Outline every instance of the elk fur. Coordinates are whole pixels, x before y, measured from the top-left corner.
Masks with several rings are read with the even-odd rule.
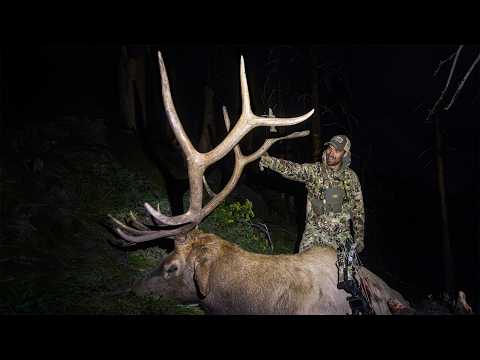
[[[152,294],[174,299],[183,302],[198,302],[211,314],[298,314],[343,315],[350,314],[351,310],[346,299],[349,294],[337,288],[336,252],[332,249],[323,247],[316,247],[302,253],[286,255],[266,255],[249,252],[230,242],[226,241],[215,235],[195,230],[187,235],[188,241],[177,244],[175,249],[149,277],[138,282],[134,288],[135,293],[139,295]],[[372,306],[376,314],[391,314],[387,303],[393,299],[408,306],[408,302],[398,293],[377,276],[365,268],[360,268],[359,272],[368,281],[371,292]]]

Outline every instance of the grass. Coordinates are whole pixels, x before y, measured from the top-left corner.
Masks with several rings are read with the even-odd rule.
[[[167,299],[137,297],[125,291],[131,284],[159,264],[166,251],[158,247],[129,251],[120,250],[110,245],[114,237],[109,228],[107,213],[121,219],[125,218],[131,210],[141,218],[144,214],[143,203],[158,204],[163,212],[169,214],[169,207],[162,181],[157,176],[142,171],[134,157],[129,164],[128,149],[122,148],[122,156],[118,156],[108,143],[102,143],[104,137],[90,135],[95,129],[87,122],[74,122],[68,124],[44,126],[36,132],[42,132],[42,139],[21,138],[21,133],[9,143],[2,144],[5,156],[0,180],[1,216],[6,226],[0,228],[0,314],[37,314],[114,315],[123,314],[134,315],[161,314],[200,315],[205,313],[196,306],[181,305]],[[248,223],[255,220],[254,210],[248,200],[220,205],[201,225],[202,230],[212,232],[239,245],[246,250],[263,253],[271,253],[270,247],[263,234]],[[281,238],[282,233],[278,233],[280,241],[275,243],[275,253],[286,253],[292,250],[287,237]],[[32,153],[44,161],[40,171],[33,170],[27,165]],[[138,148],[132,148],[132,152],[140,152]],[[80,133],[80,138],[71,136]]]

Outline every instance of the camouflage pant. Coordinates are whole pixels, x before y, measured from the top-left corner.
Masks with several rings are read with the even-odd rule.
[[[300,244],[299,252],[305,251],[315,246],[325,246],[333,248],[337,251],[337,261],[336,263],[338,271],[338,281],[350,280],[353,279],[354,274],[353,259],[353,252],[350,247],[353,242],[350,232],[346,231],[335,234],[329,234],[326,232],[322,231],[314,226],[307,224]]]

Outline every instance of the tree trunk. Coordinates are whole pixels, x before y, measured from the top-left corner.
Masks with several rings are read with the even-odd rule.
[[[6,114],[6,104],[7,106],[6,96],[7,82],[4,75],[4,49],[0,49],[0,137],[3,137],[3,130],[2,126],[6,125],[5,124],[4,121],[5,121],[4,117]]]
[[[473,173],[474,187],[475,200],[474,209],[474,213],[477,218],[475,222],[475,228],[473,233],[475,237],[476,249],[475,269],[477,269],[475,282],[477,286],[475,286],[476,294],[474,294],[475,300],[474,306],[475,308],[474,312],[477,314],[480,314],[480,286],[478,286],[480,283],[480,271],[478,271],[480,264],[480,183],[479,185],[480,180],[479,176],[480,170],[480,143],[478,134],[474,136],[474,147],[473,149],[474,153],[473,157],[474,163]]]
[[[213,148],[213,143],[216,138],[215,124],[214,93],[212,89],[209,85],[205,85],[204,90],[204,111],[203,126],[200,134],[199,151],[202,152],[207,152]]]
[[[444,264],[444,278],[446,290],[450,296],[454,294],[454,267],[452,250],[449,236],[448,217],[446,195],[444,161],[444,151],[443,140],[440,128],[440,126],[438,115],[435,119],[436,154],[437,172],[437,182],[439,191],[441,211],[442,229],[442,248]]]
[[[145,46],[144,66],[145,68],[145,111],[144,128],[147,133],[150,128],[152,122],[156,120],[154,116],[155,112],[154,104],[156,100],[154,97],[155,91],[154,87],[156,82],[154,76],[155,72],[155,63],[157,58],[156,54],[152,54],[152,49],[150,45]]]
[[[128,124],[132,123],[131,117],[132,107],[130,103],[129,90],[128,63],[128,57],[127,50],[126,46],[122,46],[120,51],[117,76],[118,78],[118,94],[122,123],[118,125],[121,127],[128,127]]]
[[[312,152],[313,161],[316,162],[321,161],[322,151],[322,146],[320,116],[319,112],[320,108],[319,94],[318,71],[317,67],[318,61],[318,57],[316,53],[314,48],[310,48],[311,56],[311,70],[312,92],[312,104],[315,112],[311,118]]]
[[[149,53],[149,64],[150,64],[148,77],[150,93],[150,110],[147,116],[147,128],[150,135],[157,138],[161,138],[164,134],[163,129],[164,123],[166,123],[165,115],[163,111],[163,101],[160,77],[160,71],[157,54],[157,48],[150,48]]]

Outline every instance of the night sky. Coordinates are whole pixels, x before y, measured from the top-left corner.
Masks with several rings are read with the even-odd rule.
[[[352,140],[353,168],[360,176],[367,210],[366,224],[367,230],[365,260],[367,266],[378,267],[398,278],[409,291],[438,292],[443,289],[440,206],[436,178],[434,125],[426,122],[428,112],[440,95],[450,70],[451,62],[446,62],[435,77],[437,66],[456,51],[459,45],[386,45],[246,44],[149,44],[151,51],[161,50],[169,73],[174,101],[181,119],[193,139],[197,138],[203,115],[203,85],[215,80],[216,112],[225,104],[237,116],[239,107],[239,56],[244,55],[255,113],[264,114],[267,109],[261,107],[260,94],[270,67],[269,60],[276,59],[278,66],[272,87],[280,86],[285,92],[283,116],[296,116],[311,109],[311,103],[300,95],[309,93],[310,57],[312,51],[317,55],[318,63],[321,108],[322,141],[338,133],[347,133]],[[73,44],[35,44],[31,46],[11,46],[4,50],[2,59],[3,95],[7,102],[4,119],[7,129],[21,123],[42,122],[72,114],[80,114],[114,123],[119,114],[117,79],[120,44]],[[445,141],[445,170],[450,231],[456,269],[456,287],[473,296],[477,288],[479,257],[479,189],[480,69],[476,66],[450,111],[439,111],[441,128]],[[466,45],[460,57],[446,98],[447,102],[479,52],[479,45]],[[208,65],[215,58],[215,73],[208,75]],[[310,154],[305,153],[303,160],[308,163]],[[164,115],[159,114],[159,121],[165,121]],[[311,120],[303,125],[308,129]],[[332,112],[323,112],[328,107]]]

